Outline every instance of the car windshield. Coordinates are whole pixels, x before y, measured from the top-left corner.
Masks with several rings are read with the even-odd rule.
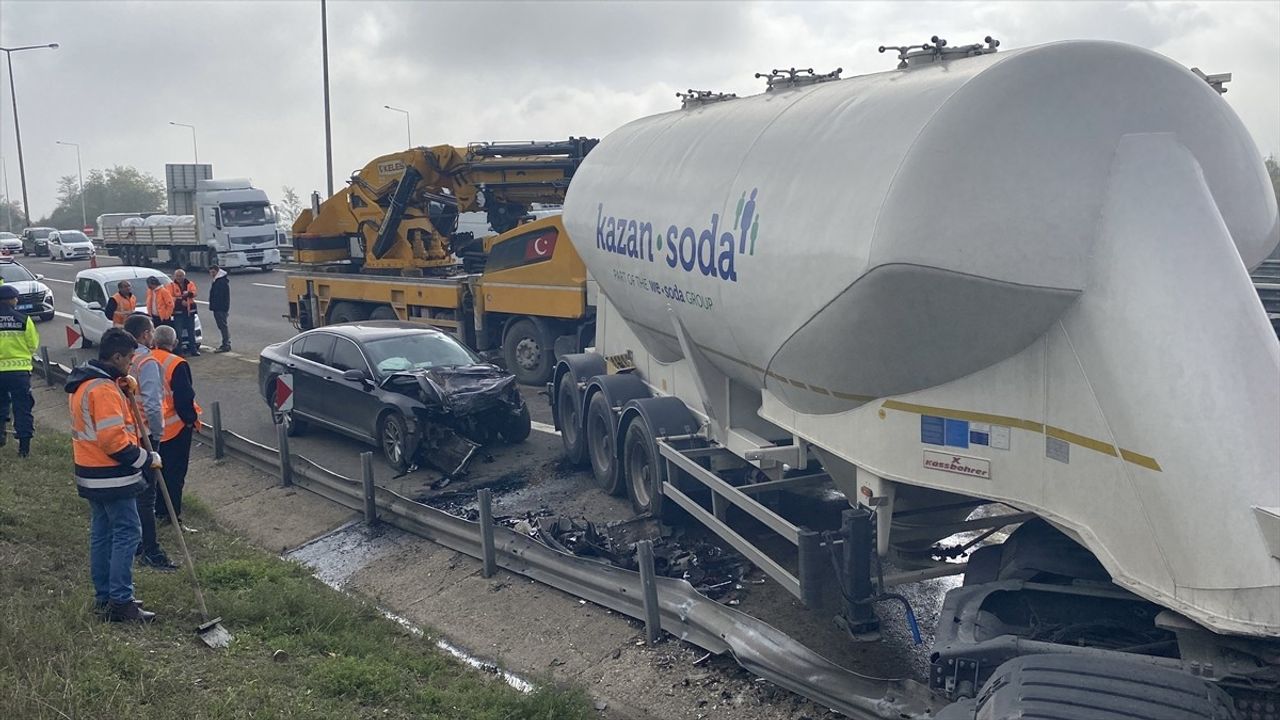
[[[31,230],[32,236],[37,239],[46,239],[52,230],[51,228],[35,228]]]
[[[90,242],[89,238],[79,231],[61,231],[59,234],[59,239],[64,243],[86,243]]]
[[[0,263],[0,278],[7,282],[22,282],[35,280],[35,278],[24,266],[14,263]]]
[[[8,232],[0,232],[0,240],[11,240],[18,239],[18,235]]]
[[[410,370],[474,364],[479,361],[469,350],[446,336],[434,333],[418,333],[368,342],[363,345],[377,372],[381,375]]]
[[[274,216],[270,206],[266,204],[228,204],[221,206],[222,224],[228,227],[235,227],[254,226],[274,223]]]

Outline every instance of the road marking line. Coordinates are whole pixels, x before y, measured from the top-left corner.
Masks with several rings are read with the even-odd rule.
[[[48,281],[66,284],[74,284],[75,281],[71,280],[65,280],[53,278],[45,277],[39,282],[44,282]]]
[[[531,429],[554,435],[560,435],[560,431],[555,429],[555,426],[536,421],[531,421]]]
[[[70,314],[59,311],[54,311],[55,316],[60,317],[71,320],[74,320],[74,315]]]
[[[196,303],[206,305],[206,307],[209,303],[206,301],[199,300],[195,300]]]
[[[255,286],[271,288],[280,289],[285,289],[286,286],[282,285],[271,284],[261,283],[250,283]]]

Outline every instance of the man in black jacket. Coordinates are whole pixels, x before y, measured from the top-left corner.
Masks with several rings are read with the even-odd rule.
[[[214,316],[216,324],[221,335],[221,345],[214,351],[220,353],[231,350],[230,337],[228,325],[228,317],[230,304],[229,281],[228,273],[214,262],[209,269],[212,280],[209,296],[209,307]]]

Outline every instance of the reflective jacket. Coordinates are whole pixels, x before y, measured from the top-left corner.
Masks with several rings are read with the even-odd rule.
[[[111,317],[113,322],[114,327],[122,328],[127,318],[135,310],[137,303],[137,297],[135,293],[126,298],[118,292],[111,297],[114,309]]]
[[[160,348],[152,349],[152,354],[159,363],[163,378],[162,403],[163,423],[162,442],[171,440],[178,436],[186,425],[198,426],[201,407],[195,402],[189,363],[181,357]]]
[[[139,427],[129,408],[129,402],[116,383],[119,374],[94,360],[73,370],[64,389],[70,394],[69,407],[72,424],[72,443],[75,478],[79,495],[88,499],[109,500],[136,496],[145,488],[142,472],[150,457],[141,447]]]
[[[33,368],[32,357],[39,347],[39,335],[31,318],[6,304],[0,307],[0,372],[29,371]]]
[[[195,297],[197,293],[197,285],[187,277],[182,282],[176,281],[171,282],[166,288],[171,292],[174,299],[174,314],[194,314],[196,311],[196,304]],[[191,293],[193,297],[187,298],[183,297],[187,293]]]
[[[162,286],[155,288],[148,287],[146,298],[146,307],[148,314],[163,321],[167,321],[171,319],[174,309],[174,295]]]

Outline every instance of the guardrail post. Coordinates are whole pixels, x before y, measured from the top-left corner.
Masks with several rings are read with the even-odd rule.
[[[278,444],[278,450],[279,456],[281,485],[284,487],[289,487],[293,485],[293,472],[288,443],[288,425],[282,422],[277,424]]]
[[[823,597],[822,590],[824,577],[828,574],[824,571],[824,566],[822,553],[823,549],[820,534],[814,531],[802,528],[799,532],[798,553],[798,576],[801,602],[808,608],[815,609],[821,608]]]
[[[491,489],[480,489],[478,494],[479,514],[479,520],[482,546],[483,566],[482,576],[486,578],[492,577],[496,572],[496,554],[494,536],[494,526],[492,512],[492,494]]]
[[[43,368],[43,372],[46,384],[50,386],[54,385],[52,374],[52,366],[50,360],[48,347],[42,345],[39,349],[39,354]]]
[[[372,451],[361,452],[361,467],[364,498],[364,508],[366,525],[373,526],[378,522],[372,460]]]
[[[218,401],[213,401],[211,408],[211,416],[213,443],[213,451],[215,460],[222,460],[225,456],[225,442],[221,417],[220,404]]]
[[[641,580],[643,602],[645,614],[646,641],[650,645],[656,644],[661,634],[661,623],[657,593],[656,576],[654,566],[654,558],[652,540],[642,540],[637,543],[637,555]]]

